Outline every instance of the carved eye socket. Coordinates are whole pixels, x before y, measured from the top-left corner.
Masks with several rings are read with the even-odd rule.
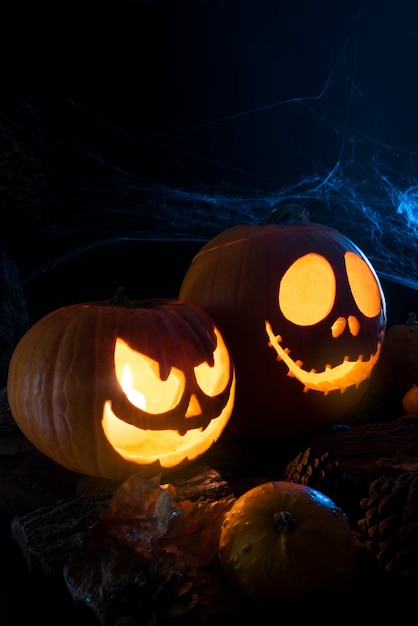
[[[196,380],[199,386],[205,394],[211,397],[215,396],[222,392],[228,385],[230,377],[230,360],[227,348],[222,338],[215,328],[215,332],[217,339],[217,345],[214,354],[214,363],[211,367],[206,361],[200,364],[194,369]]]
[[[345,260],[346,270],[352,294],[360,311],[367,317],[371,318],[377,316],[381,310],[381,296],[378,284],[375,276],[367,263],[357,254],[348,250],[345,254]]]
[[[316,324],[326,317],[332,309],[334,303],[336,290],[336,278],[330,263],[321,255],[314,253],[309,253],[299,258],[290,266],[281,279],[278,298],[281,311],[288,320],[300,326],[307,326]]]
[[[151,414],[163,413],[174,408],[179,402],[184,392],[185,384],[185,374],[180,370],[172,366],[167,380],[161,380],[159,372],[159,366],[158,362],[132,349],[122,340],[117,339],[115,349],[115,365],[117,378],[131,403]]]

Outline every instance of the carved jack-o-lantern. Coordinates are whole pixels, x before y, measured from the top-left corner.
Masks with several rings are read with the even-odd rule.
[[[179,467],[199,457],[219,438],[232,412],[235,392],[235,374],[229,350],[220,332],[208,314],[197,307],[174,299],[159,299],[130,302],[119,295],[112,302],[96,302],[67,306],[50,313],[32,326],[17,344],[10,362],[7,389],[12,415],[26,437],[43,453],[69,469],[87,475],[123,480],[132,473],[150,475]]]
[[[179,298],[194,303],[208,311],[223,333],[231,349],[236,371],[237,383],[235,407],[227,428],[243,434],[277,434],[290,435],[307,432],[337,420],[358,403],[368,387],[372,371],[379,357],[386,326],[386,305],[380,283],[368,259],[353,242],[333,228],[305,220],[305,223],[242,225],[224,231],[210,241],[197,253],[184,277]]]

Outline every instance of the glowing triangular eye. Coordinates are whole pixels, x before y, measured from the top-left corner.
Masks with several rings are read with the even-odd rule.
[[[296,260],[288,269],[283,276],[280,282],[278,298],[281,311],[288,320],[300,326],[307,326],[316,324],[325,318],[330,312],[334,304],[336,289],[336,280],[334,272],[329,262],[321,254],[309,253]]]
[[[227,386],[230,380],[230,357],[224,341],[218,331],[215,328],[215,332],[217,339],[217,345],[214,352],[214,363],[212,367],[206,362],[199,364],[194,370],[197,383],[205,394],[212,397],[217,395],[223,391]]]
[[[125,342],[118,338],[116,342],[114,355],[116,376],[131,403],[140,408],[152,414],[162,413],[172,409],[178,404],[184,392],[185,384],[185,374],[177,368],[172,367],[167,380],[161,380],[158,362],[132,349]]]

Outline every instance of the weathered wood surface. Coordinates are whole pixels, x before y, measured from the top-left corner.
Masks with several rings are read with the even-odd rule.
[[[37,509],[31,513],[13,517],[11,524],[11,537],[19,546],[30,571],[39,572],[48,577],[60,576],[64,565],[72,551],[82,543],[86,530],[96,522],[107,507],[118,485],[112,487],[95,489],[61,500],[54,504]],[[231,493],[228,483],[222,479],[216,471],[204,464],[195,464],[191,473],[179,477],[175,484],[178,501],[185,499],[193,501],[220,499]]]

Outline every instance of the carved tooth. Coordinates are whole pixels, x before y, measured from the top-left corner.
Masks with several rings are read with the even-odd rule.
[[[281,343],[283,340],[282,336],[279,334],[274,336],[276,337],[275,338],[278,343]]]
[[[275,335],[275,340],[280,344],[283,340],[282,336],[279,334],[280,335]],[[273,342],[268,342],[268,346],[270,347],[274,347],[272,343]]]

